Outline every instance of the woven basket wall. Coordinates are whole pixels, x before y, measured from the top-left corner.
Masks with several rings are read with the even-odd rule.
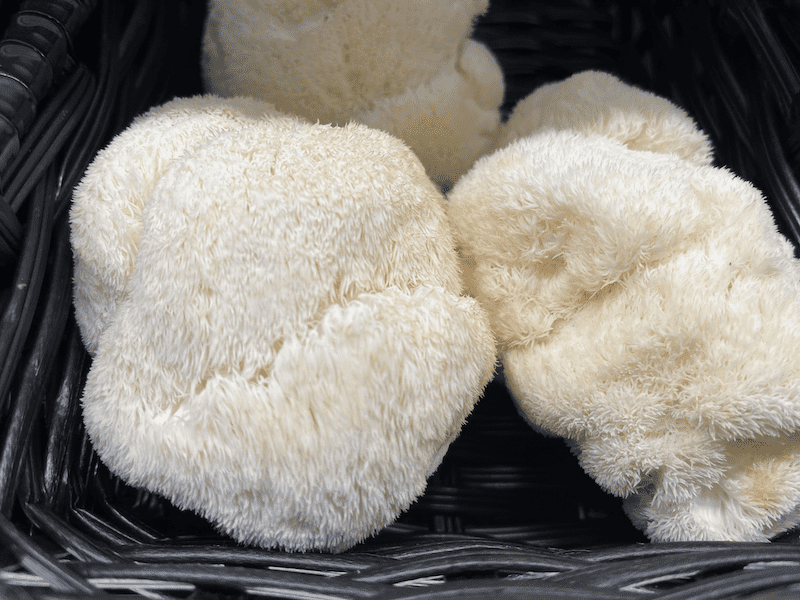
[[[72,259],[66,215],[73,187],[96,152],[141,112],[172,97],[200,93],[198,58],[205,3],[191,0],[11,0],[0,2],[0,320],[0,598],[144,597],[149,598],[521,598],[800,598],[800,534],[791,531],[770,544],[650,544],[626,521],[618,500],[605,494],[580,469],[561,441],[538,436],[518,417],[500,378],[492,382],[421,499],[388,530],[343,555],[291,554],[240,547],[216,533],[207,523],[155,496],[123,485],[98,462],[84,434],[79,402],[89,360],[82,347],[71,308]],[[800,249],[800,2],[739,0],[614,2],[602,0],[493,0],[489,13],[480,20],[474,35],[494,49],[507,78],[506,110],[539,85],[588,68],[604,69],[683,105],[712,138],[720,164],[749,180],[765,193],[781,231]]]

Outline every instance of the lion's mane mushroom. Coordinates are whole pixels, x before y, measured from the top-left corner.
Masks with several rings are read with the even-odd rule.
[[[600,134],[616,139],[632,149],[675,154],[696,164],[712,164],[713,150],[706,134],[701,131],[685,111],[668,100],[650,92],[628,84],[609,73],[598,71],[584,71],[557,82],[542,85],[517,103],[507,121],[502,125],[498,145],[502,147],[518,139],[546,129],[565,130],[570,129],[587,135]]]
[[[136,263],[141,229],[141,213],[160,177],[173,160],[216,133],[237,128],[267,116],[276,117],[281,114],[270,104],[244,97],[224,99],[211,95],[174,100],[154,108],[140,116],[107,147],[100,151],[76,189],[70,211],[72,244],[75,262],[74,285],[76,317],[86,349],[94,355],[101,334],[108,326],[120,303],[127,294],[128,283]]]
[[[269,117],[213,136],[173,160],[160,175],[142,209],[138,252],[124,297],[99,340],[83,396],[84,418],[91,440],[102,460],[125,481],[165,495],[177,505],[197,512],[241,542],[295,550],[344,550],[391,522],[419,496],[494,370],[494,344],[484,312],[475,300],[461,295],[461,282],[442,198],[411,151],[390,135],[359,125],[331,127]]]
[[[800,523],[800,348],[800,267],[790,243],[779,234],[761,192],[727,171],[710,166],[710,148],[680,110],[671,111],[681,124],[677,131],[651,121],[638,101],[609,99],[613,110],[586,108],[609,94],[586,94],[560,89],[557,102],[528,103],[529,124],[519,130],[523,138],[506,140],[503,148],[477,162],[448,195],[448,214],[468,272],[468,289],[488,309],[507,383],[522,413],[536,428],[567,439],[583,467],[605,490],[622,497],[630,519],[653,540],[719,540],[764,541]],[[580,115],[592,122],[582,126]]]
[[[489,0],[404,0],[317,0],[313,2],[293,0],[211,0],[203,43],[203,74],[207,91],[224,95],[249,95],[274,103],[278,109],[323,123],[360,122],[402,138],[418,155],[431,178],[441,185],[451,185],[478,157],[493,148],[500,123],[499,109],[505,91],[501,69],[485,45],[470,39],[474,19],[487,10]]]

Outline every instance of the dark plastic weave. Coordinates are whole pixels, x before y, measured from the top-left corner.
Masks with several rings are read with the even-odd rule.
[[[800,598],[800,535],[791,531],[770,544],[707,543],[649,544],[627,523],[617,499],[605,495],[579,468],[560,440],[541,438],[519,419],[499,378],[492,383],[422,497],[399,521],[376,537],[343,554],[291,554],[236,546],[195,516],[177,510],[163,499],[125,486],[98,462],[83,432],[79,402],[88,363],[71,311],[71,253],[66,215],[73,188],[93,155],[142,110],[171,98],[199,93],[198,57],[205,2],[185,0],[3,0],[0,7],[0,309],[0,597],[20,599],[105,597],[346,599],[351,598],[741,598]],[[800,249],[800,5],[796,0],[693,0],[621,2],[601,0],[492,0],[491,10],[478,24],[475,36],[493,48],[507,75],[506,110],[539,85],[588,68],[602,69],[670,98],[687,109],[713,138],[719,162],[763,189],[782,231]]]

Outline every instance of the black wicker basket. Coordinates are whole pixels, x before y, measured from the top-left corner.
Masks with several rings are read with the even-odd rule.
[[[499,377],[489,387],[419,501],[393,525],[345,554],[292,554],[242,547],[216,533],[204,520],[176,509],[160,497],[130,488],[108,472],[93,452],[81,424],[80,397],[88,363],[71,310],[71,258],[67,212],[73,188],[97,150],[147,107],[201,91],[198,62],[205,3],[188,0],[9,0],[0,4],[0,285],[0,597],[27,599],[138,596],[149,598],[484,598],[800,598],[800,535],[790,531],[770,544],[708,543],[650,544],[626,521],[618,500],[605,494],[584,474],[561,441],[542,437],[520,420]],[[795,0],[694,0],[614,2],[610,0],[492,0],[490,11],[478,23],[475,36],[493,49],[507,76],[506,110],[539,85],[588,68],[602,69],[673,100],[687,110],[713,139],[718,161],[763,190],[781,230],[800,250],[800,6]]]

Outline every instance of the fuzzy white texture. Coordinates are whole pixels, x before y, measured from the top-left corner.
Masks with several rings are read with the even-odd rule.
[[[274,103],[277,108],[322,123],[343,124],[352,120],[392,133],[417,152],[430,177],[440,184],[452,184],[476,159],[493,148],[500,125],[499,108],[505,91],[501,68],[485,46],[469,39],[475,18],[487,9],[489,0],[318,0],[311,2],[292,0],[210,0],[204,36],[202,66],[206,90],[223,95],[248,95]]]
[[[712,164],[713,150],[706,135],[685,111],[668,100],[650,92],[625,83],[610,73],[595,71],[584,71],[558,82],[542,85],[528,96],[518,102],[506,123],[501,126],[498,147],[506,146],[513,141],[533,134],[544,129],[573,130],[587,134],[600,134],[619,140],[631,149],[674,153],[687,160],[700,164]]]
[[[431,80],[401,94],[378,99],[371,110],[353,116],[353,120],[388,132],[406,141],[425,166],[429,176],[439,185],[450,185],[466,172],[478,158],[493,149],[500,124],[499,106],[502,102],[504,86],[501,71],[494,58],[483,44],[466,39],[459,57],[445,67]]]
[[[101,459],[127,482],[161,493],[179,506],[195,511],[241,542],[293,550],[344,550],[390,523],[418,497],[494,371],[495,349],[486,314],[474,299],[461,295],[462,284],[442,198],[411,151],[396,138],[360,125],[336,127],[267,119],[216,135],[172,161],[157,180],[142,211],[139,250],[125,296],[100,340],[83,395],[84,422]]]
[[[583,468],[606,490],[625,499],[630,519],[654,540],[764,540],[800,522],[800,268],[790,243],[779,234],[760,191],[727,171],[681,159],[675,154],[632,150],[616,139],[571,131],[548,130],[517,141],[478,162],[449,194],[448,214],[469,271],[467,287],[488,309],[507,383],[522,412],[535,426],[570,440]]]
[[[158,180],[172,161],[216,133],[237,128],[267,116],[279,116],[278,111],[271,104],[247,98],[224,99],[211,95],[177,99],[155,108],[140,116],[95,157],[76,189],[70,211],[71,237],[74,259],[74,305],[84,344],[91,354],[95,354],[100,336],[110,323],[119,305],[127,293],[128,283],[136,263],[141,230],[141,214]]]

